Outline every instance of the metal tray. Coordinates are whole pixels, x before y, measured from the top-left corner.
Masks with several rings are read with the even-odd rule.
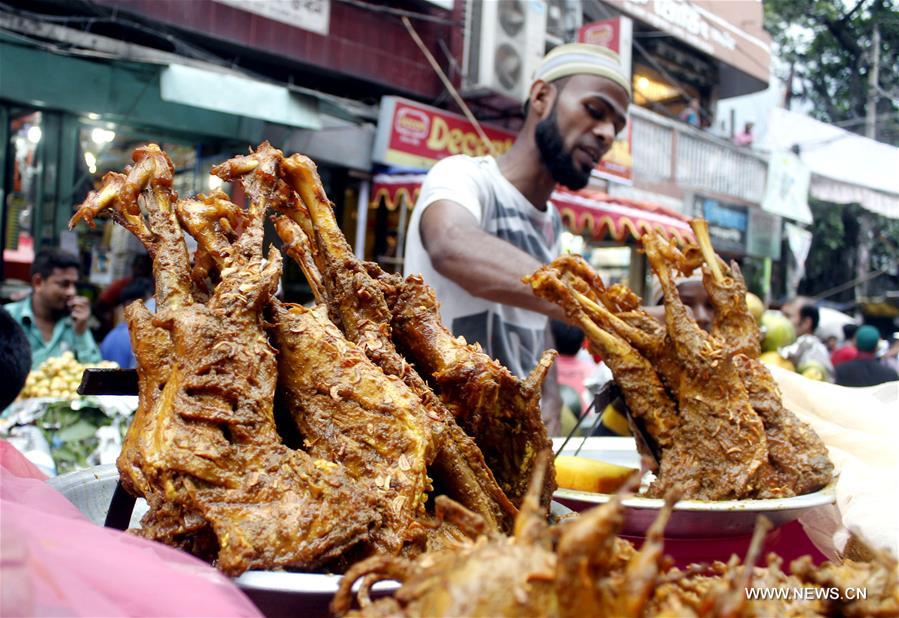
[[[710,501],[682,500],[677,503],[665,531],[666,538],[717,538],[749,535],[753,531],[758,515],[765,515],[776,527],[795,520],[809,509],[830,505],[835,502],[835,480],[818,492],[789,498],[757,500]],[[598,437],[592,438],[571,440],[561,454],[572,454],[581,446],[579,455],[639,469],[639,458],[633,438],[614,438]],[[622,501],[625,510],[625,520],[622,531],[625,535],[642,536],[655,519],[664,502],[659,499],[631,497]],[[608,502],[611,498],[611,494],[593,493],[559,488],[554,494],[554,499],[576,511],[580,511]]]

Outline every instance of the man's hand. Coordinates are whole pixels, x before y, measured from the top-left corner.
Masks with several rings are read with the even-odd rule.
[[[81,335],[85,333],[87,329],[90,316],[90,307],[88,299],[82,296],[75,296],[69,303],[69,309],[73,324],[76,334]]]
[[[449,200],[441,200],[430,205],[422,216],[420,230],[423,244],[435,270],[461,287],[474,296],[492,301],[541,313],[555,319],[567,322],[567,317],[561,307],[535,296],[530,287],[522,282],[522,276],[533,274],[542,264],[533,257],[515,246],[480,229],[476,218],[462,206]]]

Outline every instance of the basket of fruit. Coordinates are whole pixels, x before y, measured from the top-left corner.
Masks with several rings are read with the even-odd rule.
[[[121,442],[137,404],[137,397],[80,396],[77,391],[85,369],[92,368],[112,369],[118,367],[115,363],[107,361],[85,364],[79,362],[70,351],[58,357],[51,358],[29,373],[23,390],[17,400],[4,411],[0,424],[0,436],[10,441],[34,463],[50,476],[97,465],[114,462],[121,448]]]

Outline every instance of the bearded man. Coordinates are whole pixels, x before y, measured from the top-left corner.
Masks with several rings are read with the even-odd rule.
[[[545,348],[548,318],[566,320],[559,306],[537,298],[521,279],[558,255],[561,221],[557,210],[548,200],[557,183],[576,191],[587,186],[592,170],[611,147],[615,136],[625,125],[631,89],[617,53],[588,44],[566,44],[552,49],[536,71],[525,107],[525,121],[510,150],[498,157],[451,156],[438,162],[427,175],[408,228],[404,274],[419,273],[436,291],[444,324],[471,343],[478,342],[487,353],[522,378],[533,369]]]

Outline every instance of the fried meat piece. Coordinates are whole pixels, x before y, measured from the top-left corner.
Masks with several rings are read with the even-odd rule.
[[[659,475],[667,477],[678,472],[672,469],[669,474],[668,450],[675,445],[675,432],[679,422],[677,409],[651,363],[624,339],[613,332],[603,329],[588,318],[578,299],[578,292],[566,279],[565,274],[556,269],[554,262],[543,267],[525,279],[538,296],[561,306],[572,321],[581,326],[592,346],[599,352],[612,371],[634,419],[651,440],[652,451],[658,454]]]
[[[414,542],[426,533],[420,521],[426,518],[424,504],[431,483],[425,470],[435,445],[424,421],[425,414],[420,401],[398,377],[386,375],[375,365],[328,320],[324,305],[312,310],[275,303],[273,307],[274,333],[279,355],[279,387],[304,440],[306,451],[314,457],[339,463],[375,498],[382,520],[367,543],[374,552],[399,554],[405,544]]]
[[[833,466],[823,442],[814,430],[783,406],[779,389],[767,367],[760,360],[760,334],[758,324],[749,311],[746,302],[746,285],[738,266],[734,263],[729,267],[714,254],[705,221],[694,220],[692,224],[700,249],[706,260],[703,270],[703,283],[714,309],[712,332],[726,347],[747,391],[751,405],[764,424],[768,446],[768,465],[759,483],[757,496],[761,498],[787,497],[817,491],[830,482],[833,476]]]
[[[541,470],[548,460],[548,454],[538,459],[533,480],[518,515],[513,538],[490,532],[456,550],[423,555],[413,562],[397,558],[375,557],[359,563],[348,571],[330,607],[335,615],[342,616],[352,608],[354,583],[362,578],[362,586],[356,597],[361,608],[348,614],[355,617],[394,616],[408,617],[503,616],[545,616],[567,618],[587,616],[615,616],[621,618],[638,618],[649,601],[659,572],[664,564],[661,554],[663,529],[670,513],[672,499],[656,521],[644,546],[637,552],[628,541],[617,536],[624,517],[621,496],[551,528],[547,525],[538,500],[543,482]],[[371,582],[388,578],[398,579],[402,585],[393,597],[372,602],[367,592]]]
[[[440,320],[438,303],[433,289],[426,285],[419,276],[410,276],[400,283],[391,308],[393,337],[406,357],[411,360],[422,375],[427,376],[441,400],[449,407],[460,426],[473,438],[484,455],[485,460],[505,493],[516,506],[520,506],[533,473],[537,455],[551,445],[540,411],[541,384],[555,356],[553,352],[546,352],[538,366],[526,380],[520,380],[507,369],[484,353],[480,348],[452,335]],[[556,486],[553,470],[545,476],[546,482],[541,495],[541,501],[546,511]]]
[[[790,565],[791,574],[806,584],[839,591],[839,594],[827,597],[828,615],[852,617],[887,616],[899,616],[899,567],[895,558],[883,550],[878,550],[871,562],[858,562],[846,559],[840,566],[829,562],[816,566],[808,556],[798,559]]]
[[[113,206],[116,218],[135,231],[153,257],[159,308],[151,323],[168,332],[170,341],[168,375],[149,365],[159,360],[158,348],[135,346],[141,382],[141,398],[143,419],[130,427],[141,436],[127,438],[120,460],[122,478],[132,479],[125,486],[144,494],[151,507],[141,534],[177,546],[185,547],[184,531],[212,530],[215,548],[208,548],[220,569],[233,576],[249,568],[312,567],[364,538],[378,517],[367,497],[333,464],[284,447],[275,429],[272,406],[277,374],[274,354],[263,329],[261,311],[275,291],[280,274],[280,254],[272,248],[265,264],[262,258],[262,223],[266,206],[266,176],[272,172],[272,160],[260,161],[259,170],[246,183],[251,200],[248,228],[229,250],[227,266],[221,270],[221,281],[206,304],[195,302],[191,292],[189,261],[174,206],[171,161],[156,145],[136,150],[135,163],[124,182],[116,175],[97,192],[92,192],[72,222]],[[134,324],[147,323],[147,315],[132,309]]]
[[[331,318],[349,340],[356,344],[385,374],[400,377],[421,400],[426,412],[429,430],[437,447],[434,460],[429,469],[437,493],[444,493],[483,517],[492,529],[510,531],[517,510],[499,486],[477,445],[456,423],[451,413],[420,376],[397,351],[391,338],[391,315],[379,282],[369,273],[370,267],[355,257],[335,220],[332,206],[326,196],[314,163],[306,157],[296,154],[283,160],[281,166],[285,180],[301,198],[306,209],[291,209],[282,204],[282,212],[302,228],[312,232],[309,245],[315,245],[314,254],[305,263],[314,262],[321,277],[322,286]],[[295,243],[296,251],[302,251],[303,243]]]
[[[412,617],[501,616],[518,616],[549,615],[549,609],[555,606],[556,587],[555,583],[556,561],[539,497],[544,483],[541,462],[544,470],[550,453],[544,452],[537,463],[535,475],[516,521],[514,537],[507,537],[492,531],[453,550],[424,554],[414,562],[394,558],[386,560],[376,557],[359,563],[346,574],[331,605],[332,612],[339,617],[349,611],[353,602],[352,586],[358,579],[365,578],[363,588],[370,582],[389,577],[400,580],[402,585],[393,598],[371,602],[364,588],[359,597],[361,611],[349,614],[353,616],[377,616],[389,611],[392,615]],[[465,511],[460,509],[456,517]]]
[[[671,470],[677,470],[680,477],[698,484],[695,492],[687,488],[684,495],[697,499],[718,500],[750,497],[756,489],[760,470],[767,462],[767,445],[762,422],[751,406],[742,380],[725,352],[720,341],[704,332],[694,321],[681,301],[670,271],[670,266],[660,248],[668,243],[655,235],[643,236],[643,245],[650,263],[660,282],[664,294],[666,328],[673,343],[681,369],[677,391],[680,425],[675,443],[679,452],[677,462],[671,462]],[[650,490],[656,495],[664,494],[673,478],[661,476]]]

